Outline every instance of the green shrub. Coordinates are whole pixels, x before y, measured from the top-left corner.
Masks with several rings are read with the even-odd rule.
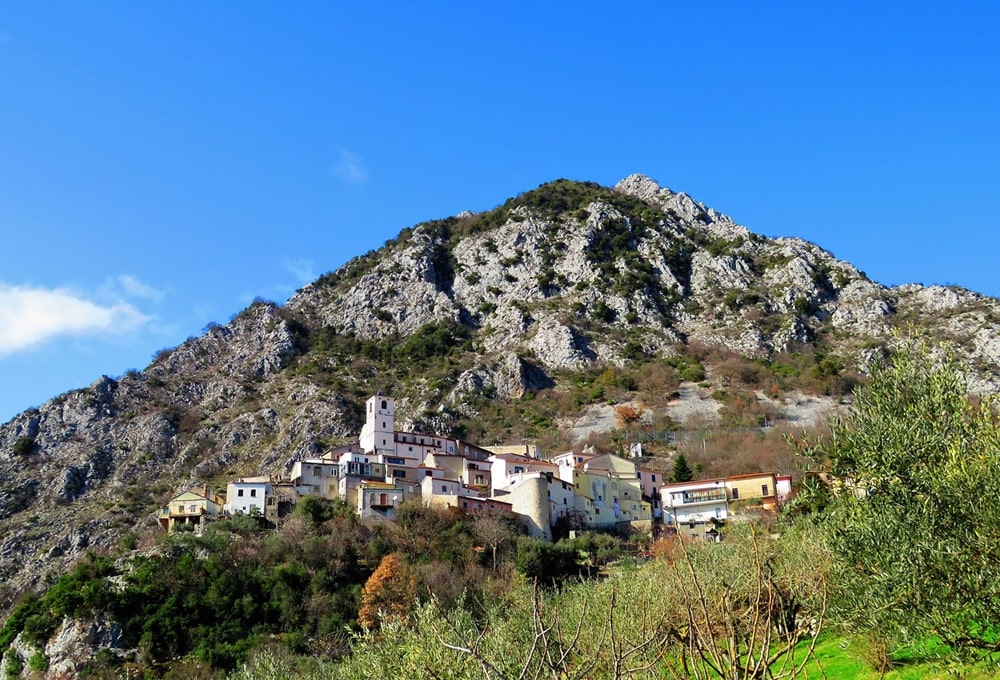
[[[30,455],[35,449],[35,441],[33,437],[25,435],[19,438],[15,443],[12,449],[14,456],[23,457]]]
[[[608,323],[613,322],[617,316],[617,312],[612,308],[606,304],[603,300],[599,300],[596,304],[593,313],[595,319]]]
[[[555,544],[531,538],[523,537],[518,543],[518,550],[516,565],[518,571],[528,578],[547,585],[557,585],[570,576],[579,574],[580,568],[579,562],[580,556],[577,546],[565,541]]]
[[[47,670],[49,665],[49,658],[41,651],[36,651],[30,658],[28,664],[30,669],[35,672],[43,672]]]
[[[6,678],[13,679],[19,678],[23,670],[23,663],[17,653],[12,649],[8,649],[4,655],[4,659],[7,665],[6,670]]]

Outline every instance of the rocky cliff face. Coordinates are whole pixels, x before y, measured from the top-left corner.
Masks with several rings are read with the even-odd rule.
[[[557,386],[577,372],[679,355],[694,345],[721,348],[759,360],[802,347],[816,347],[848,366],[862,367],[893,341],[892,330],[913,324],[955,344],[972,371],[974,390],[994,390],[1000,382],[999,301],[961,289],[914,286],[887,288],[813,244],[794,238],[768,239],[748,231],[728,217],[638,174],[611,188],[560,180],[513,199],[496,210],[426,223],[404,231],[392,242],[307,286],[282,307],[257,302],[230,322],[157,357],[146,369],[63,395],[0,426],[0,610],[8,607],[17,593],[44,583],[84,549],[109,549],[124,533],[154,525],[156,509],[175,492],[196,481],[222,486],[227,478],[255,472],[281,472],[292,461],[354,439],[361,427],[363,399],[372,385],[399,393],[403,426],[448,430],[462,419],[474,419],[482,399],[502,401]],[[440,358],[433,377],[416,366],[410,373],[391,372],[385,362],[398,347]]]

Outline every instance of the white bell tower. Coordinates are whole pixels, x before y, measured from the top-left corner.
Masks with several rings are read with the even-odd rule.
[[[394,398],[383,395],[379,392],[366,402],[366,421],[361,433],[359,442],[360,446],[365,453],[380,453],[395,454],[394,434],[395,430],[394,415],[395,409]]]

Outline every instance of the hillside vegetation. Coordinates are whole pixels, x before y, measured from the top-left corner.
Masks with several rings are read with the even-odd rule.
[[[587,446],[609,453],[641,440],[648,464],[670,469],[678,449],[704,474],[730,474],[765,467],[798,475],[794,452],[784,445],[782,433],[812,428],[820,421],[802,416],[804,403],[831,413],[850,406],[852,390],[865,383],[870,367],[894,351],[900,329],[952,344],[956,363],[965,369],[963,386],[977,395],[991,393],[998,384],[997,300],[960,289],[910,285],[887,289],[817,246],[795,238],[768,238],[751,232],[723,214],[635,174],[613,188],[566,180],[547,183],[488,211],[421,223],[302,289],[283,305],[258,300],[223,325],[210,324],[200,336],[156,354],[149,366],[60,396],[0,426],[0,609],[10,612],[32,592],[40,597],[90,551],[99,557],[118,554],[124,540],[150,548],[158,509],[171,495],[196,482],[220,487],[233,477],[262,473],[282,474],[295,461],[357,440],[365,399],[380,389],[396,397],[400,429],[455,435],[484,444],[535,441],[547,454]],[[357,587],[379,565],[368,555],[351,578]],[[305,637],[327,625],[312,619],[295,624]],[[41,632],[66,611],[54,605]],[[603,426],[573,427],[596,419]],[[309,593],[330,594],[312,584]]]

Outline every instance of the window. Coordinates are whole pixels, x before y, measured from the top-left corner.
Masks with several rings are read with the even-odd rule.
[[[383,410],[387,410],[387,400],[382,400],[381,403],[381,409]]]
[[[254,489],[251,489],[250,492],[251,497],[256,497],[257,493],[255,492],[258,490]]]
[[[447,493],[448,489],[447,490],[447,485],[442,485],[441,488],[441,492],[443,493]]]
[[[244,495],[244,489],[238,489],[237,495],[239,496],[237,497],[243,497]]]
[[[739,499],[739,489],[737,488],[733,488],[732,491],[732,496],[733,500],[735,500]]]
[[[765,497],[769,495],[769,488],[767,484],[763,484],[765,485],[762,485],[762,495],[765,496]]]
[[[428,470],[426,471],[425,472],[425,477],[429,477],[432,476],[432,471]]]
[[[652,474],[652,482],[656,483],[656,475],[654,474]]]
[[[478,473],[475,477],[475,484],[484,484],[484,476]]]
[[[190,511],[190,513],[197,513],[198,511],[198,506],[196,505],[190,505],[189,509]]]
[[[313,475],[316,476],[321,476],[321,467],[319,466],[314,466],[313,469]]]
[[[405,470],[401,470],[397,469],[392,471],[392,476],[395,478],[405,478],[406,474]]]

